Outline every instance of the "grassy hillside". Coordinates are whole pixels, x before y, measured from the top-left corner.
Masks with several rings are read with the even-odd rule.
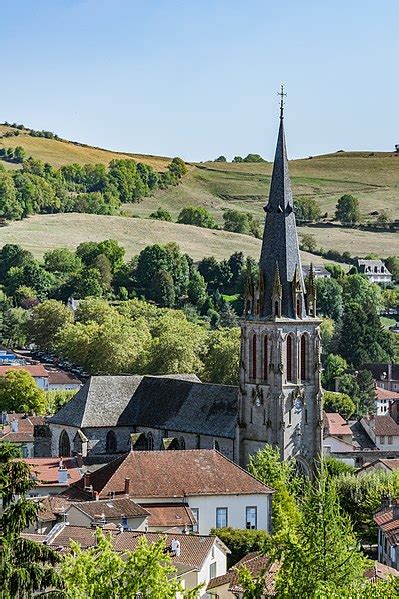
[[[365,218],[376,219],[370,213],[387,209],[393,218],[399,218],[399,154],[366,152],[336,152],[338,153],[290,161],[290,170],[295,197],[313,197],[319,202],[322,212],[332,219],[338,198],[346,192],[359,197],[362,212]],[[139,204],[123,205],[128,214],[146,217],[159,206],[168,209],[175,220],[182,207],[190,204],[204,206],[222,223],[223,211],[229,207],[249,211],[262,221],[264,216],[262,208],[267,199],[273,163],[243,163],[237,164],[208,162],[190,164],[188,173],[179,186],[157,191],[155,195],[145,199]],[[16,137],[5,138],[1,136],[11,128],[4,126],[0,127],[0,147],[14,147],[21,145],[29,155],[57,166],[74,162],[83,164],[101,162],[106,164],[114,158],[132,158],[151,165],[159,172],[166,167],[171,158],[125,153],[112,152],[102,149],[79,145],[68,141],[31,137],[26,129]],[[309,230],[301,226],[299,233],[310,232],[316,237],[318,244],[326,249],[347,250],[356,255],[364,255],[373,251],[381,255],[399,254],[399,245],[395,233],[374,233],[331,227],[313,227]],[[158,223],[149,221],[141,226],[152,239],[162,241],[166,230]],[[10,239],[14,233],[23,239],[24,230],[28,236],[29,223],[14,223],[1,232]],[[62,222],[74,222],[74,226],[83,228],[75,234],[81,237],[85,236],[84,220],[71,215],[65,215]],[[206,240],[220,237],[220,248],[227,243],[223,233],[200,231],[199,237]],[[54,227],[52,217],[42,216],[37,221]],[[66,226],[64,243],[61,236],[60,246],[69,244],[70,227]],[[48,243],[47,237],[53,233],[48,228],[45,241],[38,238],[36,251],[40,252],[40,243]],[[115,233],[107,227],[106,237],[120,235],[119,227]],[[18,165],[1,162],[8,168],[18,168]],[[257,244],[256,240],[245,239],[246,244]],[[134,239],[131,246],[137,246],[138,240]],[[129,224],[136,230],[138,224]],[[192,252],[198,252],[198,245]],[[27,237],[26,244],[32,243]]]
[[[73,213],[71,214],[36,215],[21,221],[15,221],[0,230],[2,243],[18,243],[33,252],[35,256],[41,257],[45,251],[59,247],[67,247],[73,249],[82,241],[100,241],[111,237],[117,240],[125,247],[128,258],[142,250],[146,245],[158,242],[163,243],[174,241],[178,243],[182,250],[197,260],[205,256],[214,255],[218,260],[229,257],[234,251],[242,251],[247,255],[259,258],[261,242],[253,237],[232,233],[199,228],[193,226],[146,219],[138,219],[115,216],[105,216]],[[303,252],[304,264],[312,261],[318,265],[326,262],[319,257]]]

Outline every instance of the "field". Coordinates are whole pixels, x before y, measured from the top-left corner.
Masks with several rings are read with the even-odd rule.
[[[191,226],[152,220],[113,216],[105,216],[71,213],[73,214],[36,215],[21,221],[17,221],[0,229],[1,244],[10,243],[17,243],[22,245],[36,256],[41,257],[47,250],[62,247],[73,249],[82,241],[99,241],[109,238],[117,239],[125,248],[127,259],[136,254],[146,246],[157,242],[164,243],[174,241],[178,243],[182,250],[190,255],[193,259],[198,260],[205,256],[213,255],[220,260],[228,257],[236,251],[242,251],[247,255],[259,258],[261,242],[253,237],[222,231],[217,231]],[[321,264],[326,261],[303,251],[302,255],[304,263],[308,264],[312,261],[316,264]]]
[[[361,210],[365,220],[374,220],[382,210],[387,210],[392,220],[399,217],[399,154],[392,152],[336,152],[338,153],[290,161],[290,171],[295,198],[312,197],[316,199],[327,221],[333,219],[336,202],[342,194],[349,193],[359,198]],[[267,199],[273,163],[267,162],[258,164],[244,163],[239,164],[207,162],[189,164],[189,171],[179,186],[157,191],[154,196],[144,199],[141,203],[124,205],[124,209],[130,216],[147,217],[155,209],[162,207],[170,211],[175,221],[182,207],[189,205],[203,206],[211,212],[219,223],[223,224],[223,210],[231,207],[250,212],[261,221],[265,217],[262,209]],[[151,165],[159,171],[165,169],[171,158],[125,153],[111,152],[103,149],[77,145],[65,140],[59,141],[29,136],[26,130],[16,137],[1,138],[9,128],[0,125],[0,145],[6,147],[23,146],[27,153],[35,158],[47,161],[57,167],[71,162],[86,163],[102,162],[106,164],[114,158],[133,158]],[[315,236],[319,247],[344,251],[361,256],[373,252],[383,256],[394,254],[399,255],[398,234],[381,232],[368,232],[332,226],[320,227],[300,227],[299,234],[310,232]],[[220,238],[218,251],[230,244],[224,233],[218,231],[206,232],[201,230],[192,236],[193,254],[199,252],[199,239],[214,240]],[[164,241],[162,235],[167,234],[163,224],[148,221],[141,224],[141,229],[154,241]],[[33,242],[28,238],[24,238],[24,230],[28,233],[30,225],[26,223],[12,223],[7,229],[6,235],[11,240],[14,234],[25,246]],[[74,222],[73,227],[84,227],[75,233],[79,238],[85,235],[84,220],[76,220],[76,216],[66,215],[63,222]],[[40,253],[40,245],[49,243],[47,237],[54,233],[49,228],[54,226],[53,217],[43,216],[44,222],[48,222],[45,241],[38,239],[36,251]],[[69,244],[70,227],[66,225],[65,242],[57,231],[61,245]],[[245,238],[242,242],[246,248],[258,244],[255,240]],[[17,165],[1,162],[7,168],[16,168]],[[234,248],[235,242],[231,241],[232,251],[245,248]],[[131,242],[137,247],[138,238]],[[275,142],[270,140],[272,148]]]

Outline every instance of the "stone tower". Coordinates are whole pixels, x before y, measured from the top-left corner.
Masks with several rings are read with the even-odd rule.
[[[245,466],[250,455],[268,443],[280,449],[282,460],[294,456],[305,472],[311,474],[322,449],[322,430],[320,340],[320,321],[316,316],[316,298],[313,271],[312,267],[306,287],[303,278],[286,152],[282,102],[278,137],[268,203],[265,207],[266,217],[260,261],[258,279],[255,284],[248,272],[244,312],[241,322],[241,340],[239,438],[240,463]]]

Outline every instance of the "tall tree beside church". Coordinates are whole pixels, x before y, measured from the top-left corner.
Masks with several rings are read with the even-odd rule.
[[[44,598],[46,589],[60,589],[62,585],[61,579],[54,566],[60,561],[60,555],[47,546],[21,537],[21,532],[36,520],[39,505],[26,497],[26,493],[34,484],[30,476],[29,466],[25,462],[15,460],[19,455],[18,450],[9,444],[3,442],[0,446],[0,494],[3,510],[0,520],[2,532],[0,536],[0,565],[1,595],[2,599],[24,599],[34,596],[39,592]],[[16,501],[15,496],[19,497]]]

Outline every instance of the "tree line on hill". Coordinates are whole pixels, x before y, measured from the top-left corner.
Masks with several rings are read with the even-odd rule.
[[[9,220],[18,220],[35,213],[81,212],[99,214],[116,214],[120,212],[121,205],[128,202],[139,202],[144,197],[152,194],[157,188],[164,189],[171,185],[178,185],[182,177],[188,171],[185,163],[178,157],[174,158],[164,172],[158,173],[150,166],[130,159],[113,159],[108,166],[101,164],[70,164],[57,169],[47,163],[28,157],[21,146],[15,149],[2,149],[2,155],[6,160],[22,163],[22,169],[10,172],[0,165],[0,217]]]

